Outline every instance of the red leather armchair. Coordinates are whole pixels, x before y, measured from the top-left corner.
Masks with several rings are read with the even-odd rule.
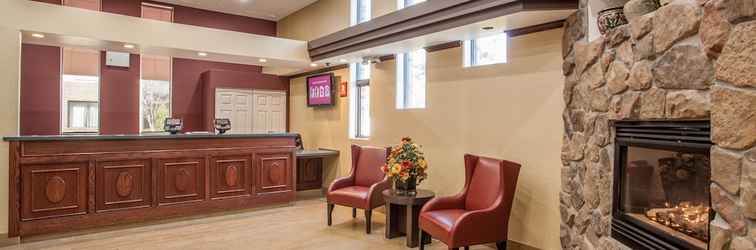
[[[496,243],[498,249],[506,249],[506,243],[508,236],[508,223],[520,167],[518,163],[466,154],[464,158],[466,178],[463,191],[455,196],[436,198],[431,200],[422,208],[419,219],[419,226],[421,230],[420,250],[424,249],[424,242],[430,242],[429,236],[444,242],[451,249],[457,249],[463,246],[466,250],[472,245],[491,243]]]
[[[332,212],[335,205],[347,206],[353,208],[352,213],[354,219],[356,216],[356,209],[362,209],[365,211],[366,223],[366,231],[369,235],[371,231],[371,225],[372,209],[382,206],[385,202],[381,193],[385,190],[390,188],[391,184],[380,168],[386,161],[391,148],[382,148],[352,145],[352,166],[350,175],[335,180],[330,186],[327,192],[327,223],[329,227],[332,223]]]

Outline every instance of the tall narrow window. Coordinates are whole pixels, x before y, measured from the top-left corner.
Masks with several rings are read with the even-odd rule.
[[[370,64],[352,63],[350,67],[352,82],[351,86],[352,92],[350,96],[350,137],[355,138],[368,138],[371,132],[370,105]],[[351,24],[354,25],[371,20],[371,0],[351,0]]]
[[[98,133],[99,123],[99,75],[100,55],[100,51],[75,48],[62,48],[62,84],[61,89],[62,105],[62,132],[67,133]]]
[[[484,37],[472,40],[468,40],[464,42],[464,66],[467,67],[502,63],[506,63],[507,59],[507,55],[508,37],[506,33],[505,33]]]
[[[140,101],[140,127],[142,132],[158,132],[163,131],[163,123],[165,119],[171,115],[171,58],[165,57],[142,55],[141,60]]]
[[[370,136],[371,129],[370,108],[370,64],[355,63],[351,67],[353,71],[354,84],[353,105],[352,109],[354,112],[352,125],[353,129],[353,138],[366,138]]]
[[[397,4],[398,8],[396,9],[401,9],[421,2],[425,2],[427,0],[397,0]]]
[[[397,74],[396,103],[397,109],[410,109],[425,108],[426,98],[426,51],[422,49],[408,53],[398,54],[396,58],[397,70]]]
[[[171,115],[171,91],[172,59],[169,57],[155,56],[142,54],[141,59],[140,100],[140,132],[162,132],[165,119]],[[159,5],[148,3],[142,3],[141,18],[151,19],[169,22],[173,20],[173,7]]]
[[[351,24],[354,25],[368,21],[371,19],[371,0],[352,0],[352,20]]]

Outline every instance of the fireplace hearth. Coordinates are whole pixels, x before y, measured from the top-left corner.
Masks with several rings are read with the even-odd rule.
[[[612,231],[612,237],[636,249],[708,249],[709,225],[713,215],[710,206],[710,129],[708,121],[619,121],[614,123],[615,133],[615,150]]]

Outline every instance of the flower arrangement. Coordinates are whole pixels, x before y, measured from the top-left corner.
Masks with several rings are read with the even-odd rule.
[[[388,177],[396,181],[411,185],[412,189],[418,183],[422,182],[427,176],[427,171],[428,165],[421,150],[421,147],[414,143],[410,137],[403,137],[400,144],[393,147],[387,159],[387,163],[381,167],[382,171],[388,175]]]

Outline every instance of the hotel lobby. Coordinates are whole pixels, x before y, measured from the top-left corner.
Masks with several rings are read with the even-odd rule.
[[[4,0],[0,2],[0,106],[0,217],[0,249],[340,249],[679,250],[756,250],[756,0],[98,0]]]

